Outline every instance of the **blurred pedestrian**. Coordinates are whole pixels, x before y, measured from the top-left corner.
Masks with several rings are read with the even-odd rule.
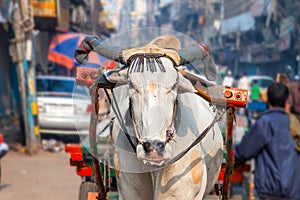
[[[248,102],[250,101],[249,98],[251,95],[251,82],[249,78],[248,77],[246,72],[244,72],[242,76],[239,80],[238,87],[240,89],[244,89],[248,91]],[[242,115],[246,115],[248,119],[248,115],[247,110],[246,108],[239,108],[238,111],[239,114]]]
[[[251,88],[251,97],[252,101],[259,101],[260,99],[260,86],[258,85],[258,81],[256,80],[254,80],[252,85]]]
[[[290,89],[288,90],[291,90],[291,82],[285,73],[277,73],[276,78],[276,80],[274,81],[282,83]],[[292,94],[291,91],[289,91],[289,96],[288,101],[285,106],[285,108],[286,112],[290,113],[291,111],[290,107],[291,95]]]
[[[240,79],[239,75],[237,75],[239,74],[235,75],[233,83],[233,87],[238,88],[239,79]]]
[[[284,74],[286,75],[289,80],[289,81],[293,82],[294,80],[294,71],[291,66],[287,65],[284,69]]]
[[[233,85],[234,80],[232,76],[232,72],[230,70],[226,73],[228,74],[224,77],[223,82],[223,86],[232,87]]]
[[[298,191],[300,187],[300,175],[299,171],[300,167],[300,153],[295,150],[296,142],[291,136],[290,127],[290,120],[289,115],[285,112],[284,108],[288,98],[289,92],[288,88],[284,84],[275,82],[269,86],[267,92],[269,109],[262,114],[251,128],[248,133],[246,133],[241,142],[235,146],[235,157],[237,161],[247,161],[245,160],[255,159],[255,172],[254,181],[255,189],[260,199],[289,199],[300,200],[300,194]]]
[[[8,152],[9,148],[9,147],[4,141],[4,137],[0,132],[0,159]]]
[[[251,89],[251,83],[249,78],[248,77],[247,73],[245,71],[239,81],[238,86],[238,88],[248,90],[250,93]]]
[[[290,95],[288,101],[289,108],[291,113],[293,113],[297,118],[300,122],[300,80],[296,80],[296,81],[291,83],[289,88],[290,92]]]

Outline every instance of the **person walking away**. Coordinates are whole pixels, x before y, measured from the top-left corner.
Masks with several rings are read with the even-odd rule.
[[[284,84],[275,82],[268,87],[267,93],[269,109],[262,114],[251,128],[248,133],[245,134],[240,143],[234,146],[235,157],[237,161],[245,161],[253,159],[255,160],[255,168],[254,181],[255,189],[260,199],[279,200],[289,199],[300,200],[300,195],[299,191],[300,185],[300,175],[299,171],[300,167],[300,153],[295,149],[296,145],[296,141],[292,138],[290,130],[290,120],[289,115],[285,112],[284,108],[288,98],[289,92],[288,88]]]
[[[234,86],[233,85],[234,79],[232,76],[232,72],[230,70],[226,73],[228,74],[224,77],[223,82],[223,86],[230,87]]]
[[[248,77],[246,72],[245,71],[239,81],[238,86],[238,88],[247,90],[248,92],[248,98],[247,96],[248,102],[252,102],[251,101],[249,97],[251,97],[251,86],[250,79]],[[239,108],[238,111],[239,114],[242,115],[246,115],[248,119],[248,115],[247,110],[246,108]]]

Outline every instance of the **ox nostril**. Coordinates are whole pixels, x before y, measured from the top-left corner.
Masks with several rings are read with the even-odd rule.
[[[153,147],[152,143],[148,142],[144,142],[143,145],[143,147],[146,153],[149,153],[154,150],[154,145]]]
[[[165,145],[163,142],[157,142],[156,144],[156,148],[158,151],[163,149]]]

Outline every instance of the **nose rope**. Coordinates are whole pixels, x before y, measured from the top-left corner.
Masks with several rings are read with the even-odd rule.
[[[171,126],[169,128],[166,133],[166,140],[164,144],[166,145],[167,143],[171,141],[176,141],[173,139],[176,133],[175,127],[174,129],[177,114],[178,98],[178,96],[177,96],[175,101],[174,102],[173,113]],[[174,65],[175,70],[176,68],[177,74],[176,81],[178,84],[179,77],[179,73],[177,68],[175,66],[177,65]]]
[[[212,121],[201,133],[194,141],[193,143],[180,153],[176,156],[164,164],[164,166],[169,165],[167,164],[172,164],[177,161],[181,158],[192,148],[197,144],[203,140],[208,133],[209,131],[215,124],[216,123],[221,120],[226,110],[224,109],[217,109],[217,112],[213,120]]]
[[[173,139],[176,133],[176,131],[174,127],[177,114],[177,110],[178,100],[177,97],[174,103],[173,112],[172,122],[170,127],[169,128],[168,130],[167,128],[166,135],[166,139],[164,143],[165,145],[169,142],[173,140],[174,142],[175,140]]]
[[[120,124],[122,129],[125,134],[125,135],[129,142],[134,152],[136,153],[136,147],[134,143],[132,142],[131,137],[129,134],[124,122],[124,120],[122,116],[118,105],[116,99],[115,95],[112,88],[112,96],[115,103],[113,103],[106,89],[104,89],[110,103],[112,107],[113,111],[114,111],[118,121],[119,121]]]
[[[134,115],[134,113],[132,111],[131,101],[129,98],[129,107],[130,115],[132,119],[132,123],[135,135],[136,135],[136,138],[137,144],[142,144],[143,146],[144,142],[139,138],[141,138],[138,131],[137,132],[137,128],[134,118],[135,120]]]

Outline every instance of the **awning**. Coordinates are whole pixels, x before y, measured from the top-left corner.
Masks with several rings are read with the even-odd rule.
[[[159,7],[163,8],[161,7],[164,7],[173,3],[173,0],[161,0],[159,6]]]
[[[222,25],[221,34],[225,35],[231,32],[237,32],[241,31],[242,32],[247,31],[255,27],[255,20],[250,12],[246,12],[239,15],[226,19],[222,21]]]

